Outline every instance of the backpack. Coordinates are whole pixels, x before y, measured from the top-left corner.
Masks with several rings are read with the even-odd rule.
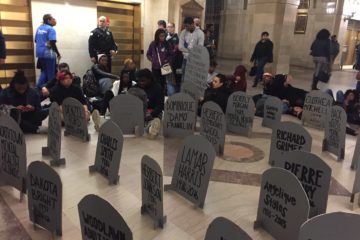
[[[85,74],[84,73],[83,79],[83,83],[82,87],[84,94],[88,97],[94,97],[98,95],[99,91],[99,85],[98,81],[93,73],[94,72],[90,69],[89,68]]]

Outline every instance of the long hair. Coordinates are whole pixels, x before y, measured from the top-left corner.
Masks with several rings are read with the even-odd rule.
[[[29,82],[23,70],[18,69],[15,73],[10,83],[10,85],[9,87],[14,90],[15,86],[15,84],[19,84],[22,85],[26,84],[28,88],[29,84]]]
[[[154,40],[156,46],[159,46],[160,44],[160,34],[163,34],[161,33],[165,34],[166,37],[166,31],[163,29],[157,29],[155,33]],[[165,39],[163,43],[166,49],[169,50],[169,44]]]
[[[316,40],[325,40],[329,39],[330,35],[331,35],[329,31],[326,29],[322,29],[317,33],[316,38]]]

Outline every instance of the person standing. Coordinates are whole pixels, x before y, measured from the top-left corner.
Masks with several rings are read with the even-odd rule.
[[[180,91],[181,77],[181,72],[178,71],[178,69],[181,71],[182,64],[183,60],[183,56],[181,51],[179,49],[179,37],[177,33],[175,33],[175,24],[170,22],[167,25],[167,32],[168,34],[166,38],[166,41],[170,44],[172,51],[173,56],[171,61],[171,65],[173,73],[172,77],[175,78],[171,80],[167,79],[167,91],[167,95],[169,96]]]
[[[6,55],[6,49],[5,40],[1,31],[0,32],[0,64],[4,64],[5,63]]]
[[[196,17],[192,20],[194,20],[194,23],[195,27],[200,29],[201,30],[202,30],[201,26],[201,22],[200,18]]]
[[[331,37],[330,54],[330,68],[332,68],[332,64],[333,65],[336,58],[339,53],[340,49],[340,46],[337,40],[337,36],[336,35],[332,35]]]
[[[160,29],[164,29],[166,32],[167,25],[165,20],[158,20],[157,25],[159,30]]]
[[[360,71],[360,43],[356,45],[356,61],[353,68]]]
[[[36,86],[40,89],[49,81],[55,78],[56,68],[56,59],[60,60],[61,56],[57,48],[56,44],[57,40],[56,33],[55,29],[52,27],[56,26],[56,19],[50,14],[45,14],[43,17],[43,24],[40,25],[36,31],[35,37],[36,49],[36,56],[38,59],[37,64],[37,68],[41,69],[41,73]]]
[[[267,32],[262,32],[261,36],[261,40],[257,43],[254,50],[250,61],[253,62],[255,61],[254,65],[256,66],[256,73],[254,81],[253,87],[256,87],[258,83],[262,78],[262,76],[264,73],[264,68],[267,63],[272,63],[273,61],[273,43],[269,38],[269,33]]]
[[[114,40],[112,32],[108,30],[107,23],[107,19],[105,16],[101,16],[98,20],[98,27],[91,31],[90,36],[88,42],[88,47],[89,53],[91,60],[94,64],[98,62],[97,56],[100,54],[104,54],[108,57],[107,64],[108,69],[111,73],[111,62],[112,56],[116,55],[118,49],[116,44]]]

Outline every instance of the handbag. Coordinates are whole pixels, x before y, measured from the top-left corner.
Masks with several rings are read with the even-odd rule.
[[[249,77],[250,75],[251,77],[256,75],[257,69],[257,68],[254,64],[249,73]]]
[[[172,70],[170,64],[167,63],[167,64],[162,65],[160,58],[159,53],[156,47],[157,57],[158,55],[158,60],[160,64],[161,68],[161,74],[163,75],[167,75],[172,73]]]
[[[318,74],[317,79],[322,82],[327,83],[328,83],[330,78],[331,74],[328,73],[321,70]]]

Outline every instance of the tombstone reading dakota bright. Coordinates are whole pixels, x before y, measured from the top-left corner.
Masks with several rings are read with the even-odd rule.
[[[59,175],[49,166],[43,162],[35,161],[29,165],[27,177],[28,195],[28,206],[30,219],[33,223],[43,227],[49,231],[59,236],[62,236],[62,184]]]
[[[283,108],[283,104],[281,100],[278,98],[269,96],[266,100],[264,106],[264,112],[262,124],[263,127],[267,127],[272,128],[276,126],[280,121],[281,123],[281,117]]]
[[[218,217],[212,221],[209,226],[207,230],[206,235],[204,240],[252,240],[252,238],[243,230],[237,225],[233,222],[223,217]]]

